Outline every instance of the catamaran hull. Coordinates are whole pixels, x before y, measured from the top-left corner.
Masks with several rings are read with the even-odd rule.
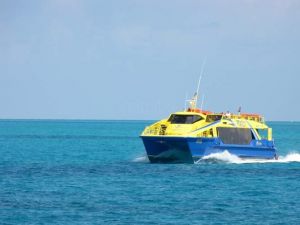
[[[151,163],[193,163],[203,157],[214,153],[218,153],[222,152],[227,151],[232,154],[242,158],[274,159],[276,158],[276,150],[274,146],[274,142],[266,140],[253,140],[247,145],[242,145],[224,144],[220,138],[197,138],[175,137],[148,137],[142,136],[142,138],[148,157]]]

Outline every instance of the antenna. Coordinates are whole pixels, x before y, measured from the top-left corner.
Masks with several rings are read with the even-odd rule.
[[[205,57],[201,67],[201,70],[198,82],[197,90],[196,94],[197,93],[195,105],[195,109],[196,108],[198,99],[199,91],[200,86],[204,70],[204,69],[206,62],[206,57]]]
[[[201,104],[201,108],[200,108],[202,111],[204,103],[205,95],[203,95]]]
[[[239,116],[241,114],[241,110],[242,110],[241,106],[239,106],[238,111]]]

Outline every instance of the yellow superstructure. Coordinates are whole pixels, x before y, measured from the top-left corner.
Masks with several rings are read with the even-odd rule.
[[[254,134],[256,135],[256,139],[261,140],[259,139],[266,138],[272,141],[272,129],[266,125],[262,116],[255,114],[243,114],[215,113],[207,112],[199,110],[188,110],[174,113],[169,116],[169,118],[161,120],[145,128],[141,136],[154,136],[187,137],[198,137],[215,138],[219,136],[218,132],[218,128],[242,128],[251,129]]]

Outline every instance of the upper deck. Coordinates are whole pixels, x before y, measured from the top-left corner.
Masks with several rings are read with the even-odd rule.
[[[164,119],[150,126],[145,129],[141,136],[165,136],[198,137],[219,137],[221,128],[227,128],[246,129],[251,131],[258,139],[262,139],[260,131],[264,130],[268,130],[268,139],[272,139],[272,130],[265,124],[263,116],[256,114],[245,114],[215,113],[209,111],[205,111],[197,109],[182,111],[171,114],[167,119]]]

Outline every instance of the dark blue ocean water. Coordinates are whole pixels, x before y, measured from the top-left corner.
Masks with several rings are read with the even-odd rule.
[[[245,163],[235,163],[228,160],[206,161],[195,164],[149,164],[144,156],[144,148],[138,136],[145,126],[152,122],[149,121],[15,121],[1,120],[0,128],[0,224],[300,224],[300,154],[300,123],[270,123],[274,131],[274,136],[281,158],[278,162],[260,163],[253,162]]]

